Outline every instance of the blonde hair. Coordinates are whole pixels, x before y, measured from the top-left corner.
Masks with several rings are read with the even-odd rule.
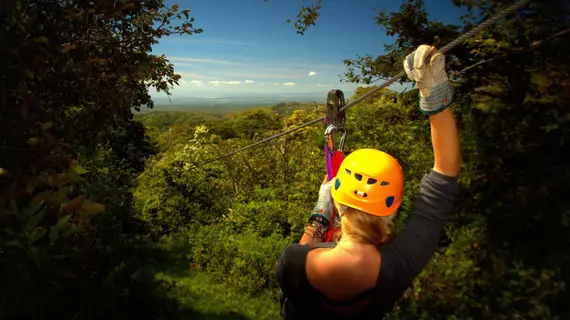
[[[394,227],[392,220],[395,215],[396,214],[386,217],[375,216],[350,207],[345,207],[341,215],[340,224],[340,232],[337,239],[339,242],[341,238],[346,237],[351,239],[359,243],[368,244],[379,246],[386,244],[392,239],[394,232]]]

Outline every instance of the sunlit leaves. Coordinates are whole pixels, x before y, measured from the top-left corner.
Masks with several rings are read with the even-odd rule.
[[[43,131],[46,131],[52,128],[53,126],[53,122],[49,121],[51,122],[46,122],[42,124],[40,125],[42,126],[40,126]]]
[[[322,7],[321,4],[322,0],[314,0],[313,4],[309,7],[303,5],[297,16],[297,20],[294,22],[294,26],[297,30],[297,33],[303,35],[308,28],[315,25],[319,16],[319,12]],[[290,22],[290,20],[287,21]]]
[[[49,43],[49,39],[47,37],[43,36],[36,38],[33,40],[37,43],[40,43],[45,44]]]
[[[297,34],[303,35],[309,27],[314,26],[319,18],[320,12],[322,8],[322,0],[313,0],[312,4],[309,6],[302,6],[298,14],[294,23],[294,27],[297,31],[296,30]],[[291,19],[287,19],[286,22],[291,24],[292,20]],[[268,0],[263,1],[268,2]]]
[[[105,210],[105,206],[102,204],[91,201],[86,199],[87,200],[82,201],[80,205],[79,206],[75,208],[75,211],[80,222],[81,221],[87,221],[87,220],[91,215],[103,212]]]
[[[35,138],[31,138],[26,141],[27,144],[31,146],[35,146],[39,143],[39,139],[34,137]]]

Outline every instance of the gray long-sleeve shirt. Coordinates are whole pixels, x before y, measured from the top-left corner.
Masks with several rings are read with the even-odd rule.
[[[333,248],[336,243],[320,243],[314,246],[308,245],[292,244],[285,249],[279,261],[276,273],[276,279],[281,291],[281,314],[286,319],[381,319],[387,312],[391,311],[395,303],[433,256],[442,233],[444,223],[452,220],[452,212],[458,192],[457,178],[446,176],[432,170],[429,174],[425,175],[422,180],[418,197],[413,203],[410,217],[405,226],[390,243],[379,249],[382,259],[376,286],[347,301],[339,302],[329,300],[309,283],[305,269],[306,258],[309,251],[315,248]]]

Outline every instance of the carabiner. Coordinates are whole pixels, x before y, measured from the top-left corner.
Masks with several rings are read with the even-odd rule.
[[[328,149],[331,154],[336,150],[342,152],[343,152],[344,148],[345,138],[346,140],[347,130],[343,127],[338,127],[332,124],[326,128],[325,133],[325,138],[327,142]],[[340,140],[338,148],[335,148],[333,139],[333,135],[336,131],[341,133]]]

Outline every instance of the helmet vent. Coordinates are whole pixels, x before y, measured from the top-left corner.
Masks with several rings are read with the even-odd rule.
[[[357,173],[355,173],[354,176],[356,180],[361,181],[362,179],[362,175]]]
[[[384,181],[382,181],[381,184],[381,186],[386,186],[390,185],[390,182]]]
[[[386,198],[386,205],[389,209],[392,206],[395,200],[395,197],[394,196],[390,196]]]
[[[372,185],[378,182],[376,181],[378,180],[371,178],[370,177],[367,181],[368,186],[369,185]]]
[[[367,196],[367,193],[358,191],[359,190],[355,190],[352,192],[356,195],[358,195],[364,198],[368,197]]]
[[[351,175],[351,171],[347,169],[345,169],[345,172],[349,175]]]

